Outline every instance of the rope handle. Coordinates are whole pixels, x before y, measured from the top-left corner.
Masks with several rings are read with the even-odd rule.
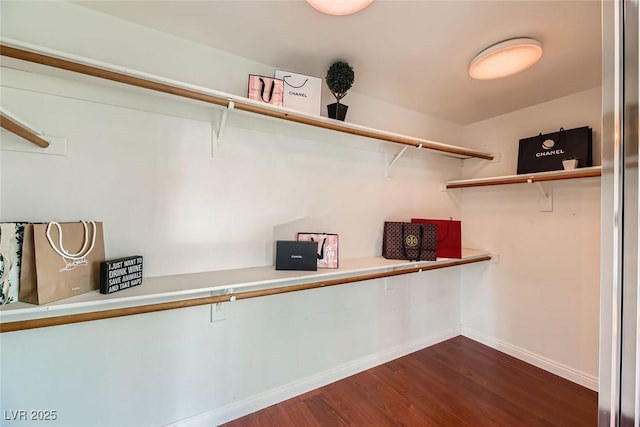
[[[565,131],[566,130],[562,127],[561,127],[558,132],[558,145],[561,142],[563,134]],[[543,140],[543,135],[540,131],[538,138],[539,138],[539,143],[542,144]]]
[[[406,247],[405,225],[406,224],[402,224],[401,227],[402,238],[401,245],[404,259],[408,259],[408,257]]]
[[[448,237],[450,229],[450,227],[453,222],[453,217],[450,217],[450,218],[447,222],[446,234],[441,238],[437,239],[437,242],[440,243],[444,242]],[[437,232],[439,229],[440,228],[437,228]]]
[[[52,222],[48,223],[46,231],[46,236],[49,243],[54,251],[63,258],[74,260],[79,260],[83,259],[93,250],[95,243],[97,231],[95,221],[82,221],[84,232],[84,240],[82,248],[76,253],[71,253],[64,249],[63,242],[63,235],[62,228],[58,222]],[[58,231],[58,245],[55,244],[51,235],[51,229],[54,225]],[[89,235],[88,224],[91,224],[93,231],[90,246],[89,243]]]
[[[324,250],[326,241],[326,237],[322,240],[322,244],[320,246],[319,244],[320,250],[319,254],[318,252],[317,255],[317,259],[320,260],[324,259]],[[315,242],[317,241],[312,237],[310,237],[310,241]]]
[[[419,239],[420,243],[417,256],[414,261],[420,261],[422,256],[423,251],[424,233],[424,227],[419,223],[420,237]],[[403,255],[405,259],[409,259],[408,254],[407,256],[406,241],[405,224],[403,223],[401,227],[402,235],[402,243],[401,248],[402,246]]]
[[[294,76],[288,75],[285,76],[283,76],[282,80],[289,86],[298,89],[302,87],[307,83],[309,79],[307,78],[301,85],[297,86],[293,85],[285,80],[287,79],[285,78],[290,78]]]
[[[265,99],[264,95],[265,95],[266,84],[263,78],[261,77],[260,76],[259,80],[261,84],[261,96],[260,94],[262,101],[263,101],[267,103],[271,102],[276,83],[273,79],[272,82],[271,88],[269,92],[268,99]]]

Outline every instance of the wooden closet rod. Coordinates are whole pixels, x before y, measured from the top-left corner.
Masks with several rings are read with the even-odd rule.
[[[42,148],[47,148],[50,144],[37,133],[32,130],[4,112],[0,110],[0,126],[10,132]]]
[[[229,103],[225,98],[203,93],[141,78],[117,72],[75,62],[8,46],[0,43],[0,55],[78,73],[125,84],[169,94],[188,98],[218,105],[225,106]]]
[[[10,322],[0,323],[0,333],[32,329],[76,323],[120,317],[190,307],[280,294],[345,284],[413,273],[485,261],[491,260],[490,256],[486,255],[477,258],[457,260],[419,267],[415,267],[399,270],[361,275],[275,288],[227,294],[154,304],[92,312]]]

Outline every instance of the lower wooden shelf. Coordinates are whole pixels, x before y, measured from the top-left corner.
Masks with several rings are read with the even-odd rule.
[[[41,306],[18,302],[0,308],[0,332],[10,332],[162,311],[279,294],[352,283],[491,260],[490,254],[478,250],[464,249],[462,259],[441,258],[436,261],[413,262],[400,260],[389,260],[379,257],[349,259],[341,261],[340,269],[312,272],[290,271],[276,271],[272,266],[158,277],[144,278],[143,285],[108,295],[103,295],[96,291]]]
[[[592,177],[601,177],[601,166],[594,166],[592,167],[579,168],[571,170],[564,170],[526,174],[493,177],[450,181],[446,182],[446,188],[451,189],[473,187],[511,184],[524,183],[531,183],[547,181],[573,179]]]

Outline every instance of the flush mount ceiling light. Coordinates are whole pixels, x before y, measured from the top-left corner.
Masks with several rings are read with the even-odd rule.
[[[311,6],[321,12],[331,15],[347,15],[355,13],[365,8],[371,4],[374,0],[306,0]]]
[[[500,78],[512,75],[522,71],[532,66],[539,60],[542,55],[542,48],[540,43],[536,40],[529,38],[515,38],[498,43],[489,47],[478,54],[471,63],[469,70],[470,76],[479,80],[488,80]]]

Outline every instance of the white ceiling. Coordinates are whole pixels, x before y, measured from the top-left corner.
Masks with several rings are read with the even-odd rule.
[[[376,0],[364,11],[348,16],[328,16],[314,10],[304,0],[152,1],[124,1],[78,2],[84,6],[279,68],[324,78],[328,66],[337,59],[347,60],[356,70],[353,91],[459,124],[467,124],[598,86],[601,82],[601,1],[517,1],[426,1]],[[520,74],[494,81],[475,81],[468,76],[468,65],[476,54],[491,45],[505,39],[523,36],[537,38],[545,49],[540,63]]]

